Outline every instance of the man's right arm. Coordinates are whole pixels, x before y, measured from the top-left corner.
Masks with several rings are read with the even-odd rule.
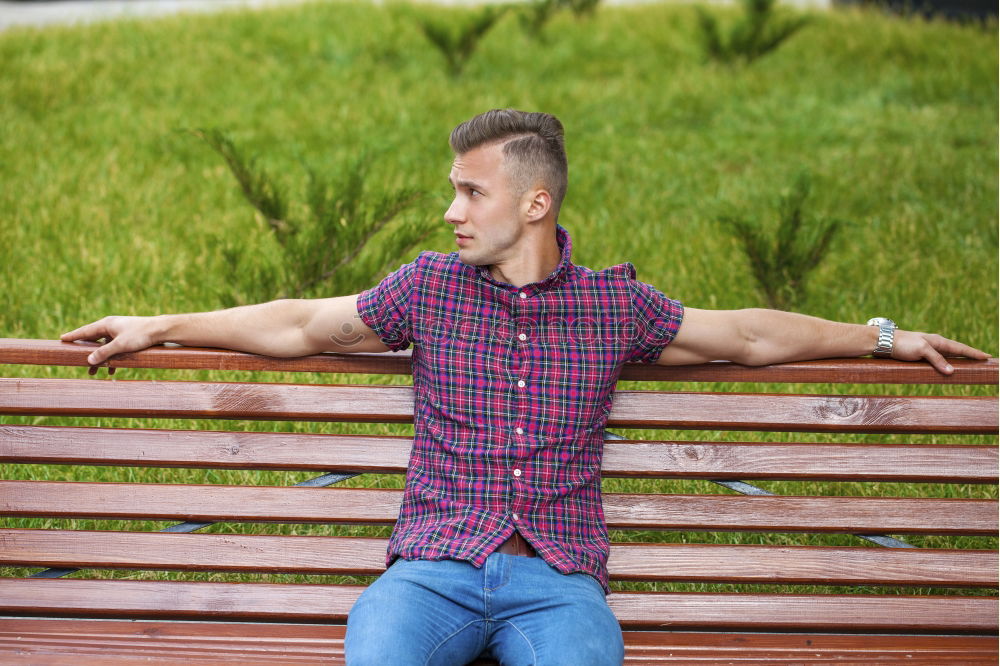
[[[90,365],[99,365],[115,354],[137,351],[166,341],[188,346],[216,347],[277,357],[299,357],[326,351],[341,352],[381,352],[389,349],[360,318],[357,308],[358,295],[321,299],[286,299],[210,312],[164,315],[146,317],[110,316],[61,335],[63,341],[90,340],[107,340],[106,344],[94,351],[88,358]]]

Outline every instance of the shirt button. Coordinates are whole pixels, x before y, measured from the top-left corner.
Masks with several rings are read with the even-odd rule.
[[[523,428],[519,427],[515,429],[516,434],[521,435],[524,433]]]
[[[513,520],[517,521],[519,518],[518,514],[514,513],[511,516]]]
[[[526,299],[527,298],[527,294],[524,292],[519,292],[518,296],[522,299]]]
[[[524,333],[522,333],[518,335],[518,339],[522,341],[528,340],[527,339],[527,335]]]
[[[522,471],[519,469],[514,469],[513,471],[513,475],[516,477],[520,477],[522,475]]]
[[[521,388],[522,388],[526,386],[526,382],[524,380],[520,380],[517,382],[517,386]]]

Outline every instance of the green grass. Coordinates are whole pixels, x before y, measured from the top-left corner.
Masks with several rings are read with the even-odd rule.
[[[219,126],[292,186],[303,162],[321,170],[345,163],[363,149],[374,151],[373,182],[427,191],[418,214],[440,219],[449,197],[447,134],[455,124],[487,108],[508,106],[554,112],[566,125],[571,184],[561,220],[574,237],[574,261],[597,269],[630,260],[642,278],[693,307],[730,308],[763,305],[739,246],[714,223],[722,212],[768,222],[780,195],[803,169],[813,174],[809,213],[849,221],[811,281],[800,310],[832,319],[862,322],[872,315],[889,315],[906,328],[941,332],[997,354],[997,26],[956,25],[853,11],[816,13],[808,26],[773,53],[744,68],[707,63],[698,44],[696,9],[681,5],[603,8],[584,22],[562,12],[546,28],[546,45],[526,37],[512,14],[485,37],[460,78],[452,77],[410,17],[415,11],[443,19],[461,10],[326,3],[268,10],[38,30],[17,29],[0,36],[0,337],[48,338],[109,313],[146,314],[214,309],[224,304],[230,278],[221,252],[225,236],[246,237],[249,251],[274,260],[280,252],[218,158],[184,129]],[[8,466],[3,478],[292,484],[309,474],[207,473],[200,471]],[[931,487],[920,484],[766,484],[776,492],[996,497],[994,486]],[[627,533],[616,537],[774,543],[852,543],[848,537]],[[608,480],[612,491],[728,492],[696,482]],[[374,426],[198,422],[194,427],[389,432]],[[216,531],[348,533],[358,528],[224,525]],[[250,379],[248,374],[127,372],[126,377]],[[633,432],[635,437],[755,438],[755,434]],[[82,376],[82,370],[22,367],[5,371],[26,376]],[[426,249],[452,251],[450,227],[443,222]],[[995,394],[993,387],[928,389],[928,393]],[[398,476],[350,481],[399,487]],[[75,423],[71,420],[3,418],[0,422]],[[315,380],[378,382],[385,379],[337,376]],[[125,572],[86,572],[86,576],[158,576]],[[104,419],[102,425],[137,426],[137,421]],[[735,19],[735,10],[713,9],[725,22]],[[143,426],[191,427],[163,419]],[[931,436],[888,441],[959,441]],[[777,438],[823,441],[822,436],[790,435]],[[962,542],[994,548],[995,539]],[[805,386],[805,391],[830,392],[833,387]],[[923,546],[951,543],[930,537]],[[213,579],[257,580],[220,574]]]

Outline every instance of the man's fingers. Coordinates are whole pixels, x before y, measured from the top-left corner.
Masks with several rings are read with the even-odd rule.
[[[149,334],[148,321],[152,318],[140,317],[108,316],[59,336],[64,341],[88,340],[105,343],[91,351],[87,357],[87,363],[94,367],[105,363],[113,356],[139,350],[151,346],[154,342]],[[109,374],[113,374],[113,369],[109,368]]]
[[[87,361],[90,365],[94,366],[98,365],[115,354],[127,351],[124,339],[120,337],[113,339],[95,350],[87,357]]]
[[[108,330],[106,318],[104,318],[63,334],[60,336],[60,340],[68,342],[80,340],[97,340],[101,338],[110,336],[110,331]]]
[[[946,357],[954,357],[961,356],[981,360],[989,358],[988,354],[972,347],[936,334],[917,333],[906,331],[898,331],[897,347],[893,354],[896,359],[914,361],[923,359],[929,363],[939,372],[946,375],[954,373],[954,368],[948,361]]]
[[[935,349],[933,345],[929,345],[923,357],[939,372],[946,375],[954,373],[954,368],[947,361],[944,356]]]
[[[956,341],[945,338],[941,338],[938,344],[931,343],[937,350],[944,354],[951,356],[960,356],[982,360],[991,357],[987,353],[980,350]]]
[[[929,362],[940,372],[944,374],[951,374],[955,371],[953,367],[944,356],[961,357],[983,360],[990,358],[989,354],[965,344],[937,335],[925,335],[926,349],[923,353],[923,357]]]
[[[102,347],[88,355],[87,362],[92,366],[96,366],[100,364],[104,360],[105,356],[101,352],[106,346]]]

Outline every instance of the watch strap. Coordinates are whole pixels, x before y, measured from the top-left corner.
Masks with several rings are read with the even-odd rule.
[[[879,330],[875,348],[872,353],[873,357],[884,358],[891,358],[893,353],[895,323],[891,320],[881,317],[870,319],[868,325],[878,326]]]

